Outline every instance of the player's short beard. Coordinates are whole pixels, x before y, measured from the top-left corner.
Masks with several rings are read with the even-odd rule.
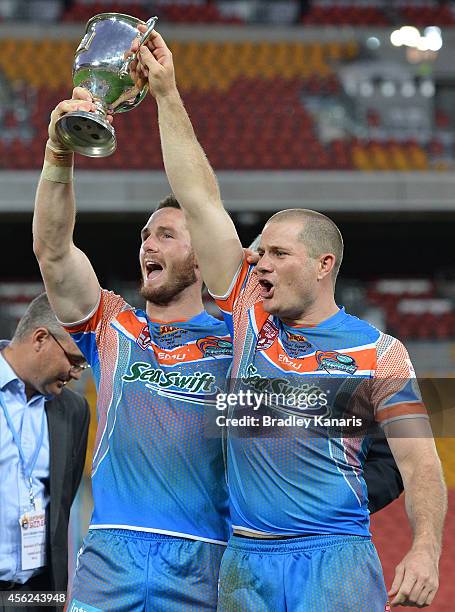
[[[147,301],[160,306],[165,306],[171,303],[183,290],[197,282],[195,270],[195,257],[193,252],[181,263],[173,263],[168,268],[169,276],[169,280],[164,286],[156,287],[145,287],[142,279],[140,290],[140,295]]]

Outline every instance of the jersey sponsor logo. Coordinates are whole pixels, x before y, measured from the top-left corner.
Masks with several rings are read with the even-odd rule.
[[[313,351],[314,350],[310,342],[302,335],[296,334],[287,331],[282,335],[282,340],[283,346],[289,356],[294,358],[301,357]]]
[[[204,357],[215,357],[222,355],[226,355],[231,356],[233,353],[233,347],[232,342],[213,336],[209,336],[197,340],[196,344],[199,349]]]
[[[278,357],[278,361],[285,364],[290,366],[291,367],[296,370],[300,370],[302,367],[302,363],[297,363],[291,359],[285,354],[279,354]]]
[[[180,353],[176,352],[172,353],[166,353],[158,350],[157,355],[159,360],[162,361],[181,361],[185,360],[185,354]]]
[[[142,350],[146,350],[150,344],[151,342],[150,332],[147,324],[142,329],[136,341],[138,345]]]
[[[272,346],[279,332],[278,328],[274,324],[269,318],[265,323],[260,331],[258,336],[256,350],[262,351],[267,349]]]
[[[257,368],[251,364],[247,368],[245,374],[241,378],[243,384],[254,391],[262,397],[264,404],[287,414],[291,414],[326,417],[329,414],[330,408],[328,404],[327,393],[320,388],[315,382],[301,382],[297,385],[293,385],[289,379],[281,378],[270,378],[259,375]]]
[[[135,362],[130,365],[128,373],[124,374],[121,379],[125,382],[130,383],[138,381],[145,383],[147,388],[161,395],[192,402],[200,402],[209,399],[212,404],[212,398],[208,398],[206,394],[213,394],[217,389],[215,385],[215,376],[208,372],[196,371],[189,375],[184,375],[179,372],[166,372],[159,368],[155,368],[149,364],[144,362]]]
[[[341,371],[350,374],[355,373],[358,368],[355,359],[349,355],[338,353],[335,351],[316,351],[316,357],[319,370],[324,370],[329,373],[332,371]]]

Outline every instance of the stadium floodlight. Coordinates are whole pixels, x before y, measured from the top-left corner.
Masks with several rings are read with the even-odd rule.
[[[435,92],[435,88],[434,84],[432,80],[427,79],[423,81],[422,81],[420,85],[420,92],[422,96],[429,98],[434,96]]]
[[[384,97],[391,97],[395,95],[396,91],[396,86],[394,82],[392,81],[384,81],[381,85],[381,92]]]
[[[421,37],[419,30],[413,26],[402,26],[399,31],[400,31],[401,40],[403,45],[407,46],[416,47]]]
[[[430,50],[429,46],[429,42],[427,38],[425,37],[420,37],[420,38],[417,43],[416,48],[420,51],[426,51]]]
[[[373,50],[377,50],[380,46],[381,44],[380,39],[374,36],[369,36],[366,41],[366,45],[369,49]]]
[[[344,88],[345,90],[348,95],[355,96],[357,92],[357,81],[353,79],[347,79],[344,84]]]
[[[361,82],[359,88],[360,95],[364,97],[370,97],[372,96],[374,92],[374,87],[370,80],[369,82],[368,80]]]
[[[424,29],[424,37],[428,44],[428,50],[433,51],[439,51],[442,47],[443,43],[442,39],[441,30],[438,26],[430,26]]]
[[[398,47],[403,45],[401,34],[401,30],[395,30],[391,33],[390,40],[392,45]]]
[[[443,44],[441,32],[440,28],[436,26],[430,26],[425,28],[423,36],[415,26],[403,26],[398,30],[393,31],[390,37],[391,44],[397,47],[402,46],[406,46],[412,49],[417,49],[418,51],[425,52],[429,51],[436,52],[440,50]]]
[[[401,95],[404,97],[409,98],[413,97],[416,93],[416,89],[415,84],[411,81],[406,81],[402,84],[401,91]]]

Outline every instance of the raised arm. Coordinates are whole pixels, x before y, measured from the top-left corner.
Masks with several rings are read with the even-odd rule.
[[[79,110],[89,111],[94,109],[90,94],[82,88],[76,88],[73,93],[73,99],[60,102],[52,113],[49,128],[49,139],[46,145],[44,166],[37,189],[33,221],[33,246],[40,268],[50,302],[57,316],[62,322],[71,323],[84,319],[95,307],[99,299],[100,291],[98,280],[90,262],[84,253],[73,244],[73,232],[75,221],[75,201],[72,178],[73,162],[74,154],[66,149],[59,141],[55,132],[55,124],[59,117],[68,112]]]
[[[223,206],[216,177],[197,138],[176,86],[172,55],[161,36],[157,32],[153,32],[150,42],[140,50],[139,61],[133,64],[133,76],[137,79],[148,77],[150,90],[156,99],[163,157],[166,173],[173,192],[184,210],[188,226],[203,278],[211,293],[220,296],[226,293],[243,257],[242,247],[233,223]]]

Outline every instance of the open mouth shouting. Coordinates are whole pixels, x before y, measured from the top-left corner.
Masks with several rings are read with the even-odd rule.
[[[156,280],[163,272],[163,265],[158,262],[154,260],[145,260],[146,280],[152,281]]]
[[[259,279],[260,291],[260,295],[264,300],[272,298],[274,293],[274,285],[269,280],[263,279]]]

